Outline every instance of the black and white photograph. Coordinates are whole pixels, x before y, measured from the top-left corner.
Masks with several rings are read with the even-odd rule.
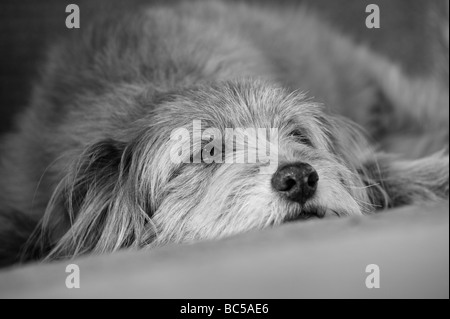
[[[197,317],[225,318],[235,316],[282,317],[282,310],[297,308],[299,299],[449,299],[449,0],[43,0],[1,0],[0,5],[0,299],[157,299],[166,302],[154,304],[170,318]]]

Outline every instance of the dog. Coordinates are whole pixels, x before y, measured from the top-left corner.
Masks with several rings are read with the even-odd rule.
[[[308,9],[270,10],[257,6],[216,1],[197,1],[166,6],[147,6],[101,15],[49,49],[40,79],[36,82],[29,106],[18,119],[16,130],[5,136],[1,142],[0,191],[0,257],[2,265],[33,260],[48,261],[75,257],[86,254],[106,254],[122,249],[139,249],[218,238],[314,217],[364,215],[392,207],[447,200],[449,192],[448,123],[448,90],[436,80],[410,79],[394,64],[339,34]],[[276,140],[264,135],[257,137],[269,146],[275,162],[260,161],[238,163],[207,161],[208,154],[223,159],[236,157],[238,145],[249,154],[254,150],[250,135],[237,130],[226,153],[220,146],[230,141],[223,138],[226,129],[276,129]],[[405,125],[424,135],[410,139],[409,156],[392,155],[390,142],[396,134],[405,132]],[[174,160],[174,132],[181,130],[202,137],[193,142],[175,139],[179,146],[189,151],[180,161]],[[274,171],[264,174],[260,171],[275,163]],[[194,130],[196,120],[201,126],[200,133]]]

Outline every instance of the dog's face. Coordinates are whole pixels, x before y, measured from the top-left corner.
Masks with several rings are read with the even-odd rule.
[[[362,154],[357,153],[368,151],[359,132],[343,121],[325,114],[319,106],[308,101],[301,94],[289,94],[283,89],[249,81],[237,83],[226,83],[210,87],[203,87],[163,96],[158,102],[158,106],[152,114],[141,122],[143,127],[149,127],[136,143],[131,154],[135,162],[130,166],[140,169],[132,173],[138,180],[140,196],[148,196],[151,219],[156,231],[156,243],[181,242],[209,238],[216,238],[253,229],[258,229],[292,220],[329,215],[361,214],[371,209],[363,182],[357,171],[357,166]],[[254,155],[259,153],[258,146],[264,146],[267,157]]]

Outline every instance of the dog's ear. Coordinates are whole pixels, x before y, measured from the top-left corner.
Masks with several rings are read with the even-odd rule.
[[[363,127],[370,136],[376,137],[377,142],[385,151],[404,154],[410,158],[418,158],[432,154],[442,149],[449,141],[449,112],[448,63],[445,71],[446,77],[437,76],[441,70],[414,75],[407,72],[397,63],[364,47],[356,46],[347,43],[347,45],[336,45],[330,53],[336,59],[329,58],[330,66],[321,81],[313,82],[316,86],[310,88],[311,93],[322,98],[324,103],[333,107],[333,110]],[[446,49],[438,53],[448,57],[448,44]],[[343,72],[335,72],[335,67]],[[325,87],[331,89],[321,89]]]
[[[449,110],[448,106],[449,96],[448,87],[432,78],[412,78],[404,75],[400,69],[393,66],[384,68],[385,73],[379,74],[379,68],[371,74],[373,85],[374,98],[368,105],[362,106],[366,111],[359,111],[360,117],[353,119],[365,128],[371,135],[375,137],[384,150],[397,153],[401,153],[411,158],[418,158],[432,154],[438,151],[448,144],[449,138]]]
[[[416,160],[402,160],[392,155],[380,153],[365,161],[363,166],[360,171],[362,178],[367,185],[370,199],[373,204],[379,209],[421,203],[443,200],[448,200],[449,196],[449,156],[444,154],[444,151],[431,156]]]
[[[134,166],[133,151],[133,146],[113,140],[104,140],[89,147],[81,154],[57,187],[49,204],[41,226],[31,240],[38,244],[40,253],[50,259],[72,257],[87,253],[105,253],[128,247],[138,247],[152,241],[155,233],[150,218],[150,214],[148,210],[147,196],[140,196],[137,182],[134,173],[130,173]]]

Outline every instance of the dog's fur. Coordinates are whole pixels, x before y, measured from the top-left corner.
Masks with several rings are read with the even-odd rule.
[[[405,123],[416,132],[422,132],[423,145],[414,140],[409,146],[410,154],[430,155],[448,144],[448,90],[436,80],[410,80],[394,65],[334,32],[310,12],[303,10],[276,12],[243,5],[207,1],[107,14],[88,26],[85,22],[78,34],[55,45],[49,52],[41,80],[36,84],[29,108],[19,119],[17,130],[5,137],[1,145],[0,190],[0,256],[3,264],[36,258],[47,260],[111,252],[124,248],[140,248],[219,237],[280,224],[285,221],[312,214],[361,215],[385,208],[448,198],[449,160],[444,150],[421,159],[405,160],[375,150],[355,121],[387,147],[393,135],[404,131]],[[320,177],[317,194],[304,205],[289,202],[270,187],[271,176],[258,174],[261,164],[173,164],[170,160],[169,139],[173,130],[182,127],[192,130],[192,120],[201,120],[204,128],[279,128],[279,164],[306,162],[315,168]],[[307,92],[309,99],[297,90]]]

